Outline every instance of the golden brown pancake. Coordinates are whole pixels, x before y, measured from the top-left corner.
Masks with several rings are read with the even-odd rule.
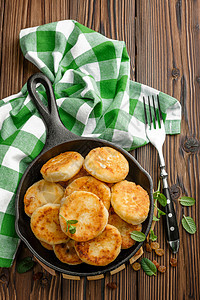
[[[135,244],[135,242],[131,237],[131,235],[130,235],[132,231],[140,231],[142,230],[142,226],[141,224],[137,225],[133,225],[126,222],[117,215],[114,211],[112,207],[109,209],[109,213],[108,224],[115,226],[119,231],[121,235],[122,239],[122,243],[121,248],[123,249],[127,249],[131,247]]]
[[[85,176],[76,179],[68,185],[65,191],[64,196],[66,197],[68,196],[75,191],[85,191],[90,192],[98,196],[102,201],[107,210],[108,210],[110,206],[111,196],[110,188],[104,183],[91,176]]]
[[[32,185],[32,186],[28,188],[24,197],[24,206],[25,212],[30,218],[35,209],[37,208],[48,203],[55,203],[59,204],[61,199],[62,198],[64,193],[64,189],[58,184],[49,182],[44,180],[40,180]]]
[[[91,150],[85,158],[83,166],[89,174],[102,181],[109,183],[115,183],[120,181],[124,179],[127,175],[129,171],[129,166],[128,162],[124,156],[118,151],[110,147],[98,147],[100,148],[95,148]]]
[[[82,261],[88,264],[99,266],[103,266],[107,265],[116,259],[116,258],[119,254],[121,249],[121,237],[120,233],[117,228],[113,226],[108,224],[103,232],[97,237],[89,241],[85,242],[75,242],[75,248],[78,255]]]
[[[68,239],[67,235],[61,230],[59,219],[59,211],[60,205],[58,204],[46,204],[36,209],[33,213],[31,217],[31,228],[34,234],[39,240],[51,245],[66,242]]]
[[[52,158],[43,165],[41,169],[41,173],[44,179],[51,182],[55,182],[64,181],[68,180],[77,174],[80,170],[83,164],[84,158],[77,152],[72,152],[68,152],[62,153],[57,156]]]
[[[48,250],[53,250],[53,246],[42,241],[40,241],[41,245]]]
[[[75,191],[67,197],[62,199],[60,210],[60,215],[59,217],[62,230],[72,239],[79,241],[86,241],[92,239],[101,233],[104,229],[108,221],[108,212],[103,203],[95,194],[89,192],[83,191]],[[66,220],[76,220],[79,222],[72,225],[76,227],[76,231],[73,235],[69,230],[66,233],[67,225]]]
[[[71,265],[75,265],[83,263],[82,262],[78,256],[75,250],[74,245],[74,241],[70,239],[65,243],[54,245],[53,244],[53,249],[55,254],[58,259],[64,263]]]
[[[150,203],[148,194],[141,186],[129,181],[125,180],[115,184],[111,189],[111,203],[114,210],[116,214],[120,216],[122,219],[128,223],[135,225],[141,224],[147,217],[148,215]]]
[[[70,183],[76,179],[84,176],[88,176],[89,175],[87,171],[82,167],[78,173],[70,179],[68,181],[64,181],[58,182],[62,187],[66,188]]]

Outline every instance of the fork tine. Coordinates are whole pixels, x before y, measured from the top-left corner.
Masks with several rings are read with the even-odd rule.
[[[160,106],[159,96],[157,95],[158,109],[159,112],[160,124],[162,128],[164,126],[162,114]]]
[[[144,112],[145,119],[145,123],[147,126],[148,122],[147,115],[145,101],[145,97],[143,96]]]
[[[153,121],[151,112],[150,99],[148,95],[148,99],[149,111],[150,119],[150,123],[153,123]]]
[[[161,111],[160,107],[159,96],[157,95],[158,108],[159,112],[159,116],[160,120],[163,120]]]
[[[155,123],[158,121],[157,118],[155,104],[154,97],[152,94],[153,107],[154,111]]]

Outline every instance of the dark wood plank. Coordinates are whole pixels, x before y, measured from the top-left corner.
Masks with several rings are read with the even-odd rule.
[[[152,2],[142,1],[137,1],[137,24],[136,22],[137,51],[136,80],[165,92],[175,97],[181,102],[183,110],[182,129],[182,133],[177,136],[167,136],[164,151],[169,178],[170,186],[175,184],[181,187],[182,194],[188,195],[198,199],[199,191],[198,167],[199,161],[199,153],[194,146],[199,144],[199,133],[197,129],[199,125],[199,109],[198,100],[199,84],[198,80],[199,76],[199,1],[156,1]],[[178,222],[180,226],[181,244],[178,256],[178,267],[174,269],[170,267],[169,262],[171,255],[165,242],[163,228],[162,224],[159,224],[158,233],[158,238],[161,245],[165,250],[165,255],[161,260],[167,267],[167,271],[164,276],[160,274],[155,278],[150,278],[140,273],[138,299],[142,299],[148,294],[150,299],[199,299],[199,278],[198,274],[199,248],[199,242],[198,233],[192,237],[182,229],[181,222],[183,213],[192,216],[195,220],[199,229],[199,217],[200,208],[197,200],[195,207],[189,208],[182,208],[177,200],[175,203],[178,216]],[[137,158],[145,168],[149,171],[153,178],[155,189],[158,178],[158,168],[156,151],[150,145],[137,150]],[[184,143],[193,137],[193,146],[187,154],[184,148]],[[148,255],[148,257],[155,257],[155,255]],[[192,141],[188,142],[191,147]]]

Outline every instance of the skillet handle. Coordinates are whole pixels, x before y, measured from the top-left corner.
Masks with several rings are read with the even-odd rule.
[[[27,89],[29,93],[31,98],[34,102],[46,126],[47,134],[45,145],[43,149],[45,151],[59,144],[72,140],[81,138],[69,131],[63,124],[59,116],[55,97],[52,85],[50,80],[44,74],[40,73],[36,73],[29,78],[27,82]],[[47,96],[48,104],[48,108],[44,105],[38,95],[36,89],[36,84],[41,83],[45,88]]]

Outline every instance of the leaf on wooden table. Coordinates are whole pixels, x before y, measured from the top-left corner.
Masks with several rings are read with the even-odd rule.
[[[184,196],[180,198],[179,201],[181,204],[181,205],[186,206],[193,206],[195,203],[195,199],[191,197]]]
[[[147,275],[150,276],[155,275],[155,277],[157,273],[157,269],[153,262],[147,258],[142,258],[141,263],[142,268]]]
[[[20,273],[24,273],[30,270],[34,265],[35,264],[33,260],[32,261],[32,257],[27,257],[23,258],[24,259],[18,261],[16,265],[17,272]]]
[[[193,234],[196,232],[196,225],[192,217],[190,217],[183,215],[182,224],[184,228],[188,233]]]

